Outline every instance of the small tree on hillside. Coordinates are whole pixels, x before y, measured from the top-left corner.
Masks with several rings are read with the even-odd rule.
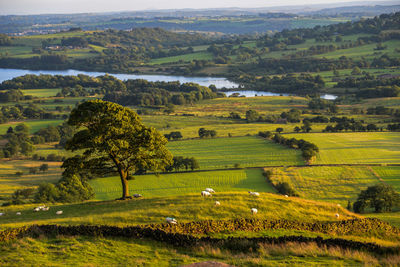
[[[42,164],[39,168],[40,171],[44,172],[48,171],[49,167],[49,165],[47,164]]]

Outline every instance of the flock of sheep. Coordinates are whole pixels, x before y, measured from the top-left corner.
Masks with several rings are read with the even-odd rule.
[[[205,190],[201,191],[201,196],[204,197],[212,197],[212,193],[216,193],[214,192],[216,191],[211,188],[206,188]],[[177,220],[175,218],[171,217],[167,217],[166,220],[167,223],[172,224],[177,224]],[[256,192],[249,191],[248,193],[252,196],[258,197],[259,195],[260,197],[260,193]],[[257,214],[258,210],[255,208],[251,208],[250,211],[253,215]],[[219,206],[222,204],[218,201],[215,201],[215,206]],[[288,197],[286,194],[285,197]]]
[[[33,209],[34,212],[45,211],[49,211],[50,207],[42,206],[38,206]],[[56,215],[60,215],[64,213],[63,212],[62,210],[58,210],[60,211],[56,211]],[[16,215],[22,215],[22,213],[20,212],[16,212]],[[1,216],[5,215],[5,213],[0,213],[0,217]]]
[[[214,192],[216,191],[211,188],[206,188],[205,190],[201,191],[201,196],[204,197],[212,197],[212,193],[216,193]],[[36,212],[43,211],[47,211],[51,208],[50,207],[42,206],[39,206],[32,209]],[[177,220],[176,219],[171,217],[167,217],[165,222],[172,224],[177,224]],[[249,191],[248,193],[252,196],[256,197],[260,196],[260,193],[256,192]],[[250,212],[253,214],[257,214],[258,210],[255,208],[251,208]],[[63,210],[58,210],[60,211],[56,211],[56,215],[60,215],[63,214]],[[215,206],[219,206],[222,204],[218,201],[215,201]],[[143,196],[139,194],[135,194],[133,197],[138,198]],[[334,217],[339,218],[339,214],[337,212]],[[16,215],[22,215],[22,213],[20,212],[16,212]],[[0,216],[2,216],[6,214],[0,212]],[[284,195],[284,197],[288,198],[288,195]],[[337,204],[338,207],[340,207],[340,204]]]

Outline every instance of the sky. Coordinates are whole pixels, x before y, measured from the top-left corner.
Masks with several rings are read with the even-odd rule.
[[[302,0],[235,0],[177,0],[0,0],[0,15],[19,14],[43,14],[66,13],[108,12],[117,11],[128,11],[156,9],[172,9],[195,8],[210,8],[233,7],[251,8],[293,5],[319,4],[351,2],[356,2],[365,3],[365,0]]]

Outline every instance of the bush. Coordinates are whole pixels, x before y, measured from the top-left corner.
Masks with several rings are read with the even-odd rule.
[[[279,193],[283,195],[294,196],[298,196],[298,193],[286,182],[280,182],[276,184],[275,187],[278,191]]]

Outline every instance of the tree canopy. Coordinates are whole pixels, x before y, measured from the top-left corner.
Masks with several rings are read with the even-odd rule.
[[[129,198],[128,178],[138,170],[143,170],[164,171],[165,167],[172,164],[172,155],[166,148],[167,139],[154,128],[145,126],[138,115],[130,109],[117,104],[100,100],[92,100],[83,103],[76,107],[71,113],[67,124],[83,129],[73,135],[71,139],[67,141],[66,149],[74,151],[80,150],[84,152],[63,162],[64,174],[84,174],[87,176],[105,175],[118,173],[121,179],[122,187],[122,199]]]

